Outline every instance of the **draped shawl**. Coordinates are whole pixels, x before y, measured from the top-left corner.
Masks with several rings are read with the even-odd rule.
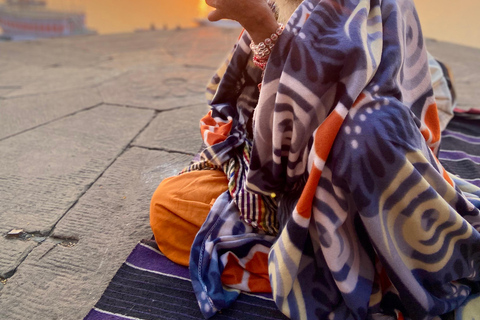
[[[190,263],[191,278],[203,314],[208,318],[231,303],[241,290],[247,290],[256,271],[247,270],[252,261],[259,261],[268,254],[268,272],[274,300],[282,312],[293,319],[359,319],[380,317],[426,319],[458,309],[478,290],[480,263],[480,223],[478,205],[479,190],[449,175],[436,158],[440,140],[440,129],[426,51],[417,14],[411,0],[305,0],[291,17],[270,56],[259,93],[260,71],[252,66],[249,34],[243,33],[227,61],[209,85],[211,111],[201,122],[202,136],[207,147],[202,154],[204,160],[218,167],[242,155],[246,142],[252,140],[249,161],[240,172],[242,189],[245,193],[278,201],[279,236],[274,237],[241,218],[245,214],[229,191],[217,200],[194,242]],[[239,280],[223,287],[220,278],[228,263],[239,265]],[[253,116],[253,136],[249,137],[248,127]]]

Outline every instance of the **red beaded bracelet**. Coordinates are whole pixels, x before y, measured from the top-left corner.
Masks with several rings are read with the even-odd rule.
[[[268,59],[264,58],[259,58],[258,56],[254,56],[253,59],[253,63],[258,67],[263,70],[265,69]]]

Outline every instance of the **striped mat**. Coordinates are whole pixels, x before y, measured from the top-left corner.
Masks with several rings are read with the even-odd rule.
[[[154,241],[148,240],[138,244],[114,277],[99,301],[84,320],[125,320],[138,319],[145,320],[168,319],[204,319],[198,307],[189,278],[188,268],[174,264],[159,252]],[[480,187],[480,120],[466,117],[456,117],[450,123],[444,133],[439,158],[447,170],[458,175],[472,183]],[[243,319],[247,320],[264,319],[287,319],[277,309],[270,296],[241,294],[238,300],[228,309],[210,319]]]
[[[442,134],[442,142],[439,155],[439,159],[446,170],[459,176],[480,188],[480,119],[475,119],[475,117],[461,116],[456,116],[449,124],[446,129]]]
[[[98,302],[84,320],[124,320],[139,319],[146,320],[169,319],[204,319],[199,309],[189,277],[189,272],[187,268],[176,264],[169,260],[158,251],[155,242],[150,240],[138,244],[114,277]],[[211,318],[215,320],[232,319],[287,319],[276,307],[270,296],[241,294],[235,303],[228,309]]]

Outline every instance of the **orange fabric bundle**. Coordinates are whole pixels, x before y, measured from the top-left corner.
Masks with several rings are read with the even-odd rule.
[[[150,224],[159,248],[166,257],[175,262],[188,267],[191,246],[198,231],[205,220],[213,204],[218,196],[227,190],[228,186],[228,181],[224,173],[218,170],[202,170],[189,172],[176,176],[168,178],[162,181],[152,197],[150,208]]]

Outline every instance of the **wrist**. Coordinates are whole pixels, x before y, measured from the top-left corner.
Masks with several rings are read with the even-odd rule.
[[[262,42],[267,38],[273,33],[275,33],[276,29],[278,28],[278,24],[272,12],[269,11],[262,15],[257,15],[246,21],[242,24],[243,26],[249,34],[253,42],[257,43]]]
[[[279,37],[283,32],[284,28],[284,25],[278,22],[276,30],[262,41],[260,42],[256,42],[252,40],[251,44],[250,42],[250,47],[257,58],[263,58],[261,59],[268,57],[271,52],[272,49],[277,41]]]

